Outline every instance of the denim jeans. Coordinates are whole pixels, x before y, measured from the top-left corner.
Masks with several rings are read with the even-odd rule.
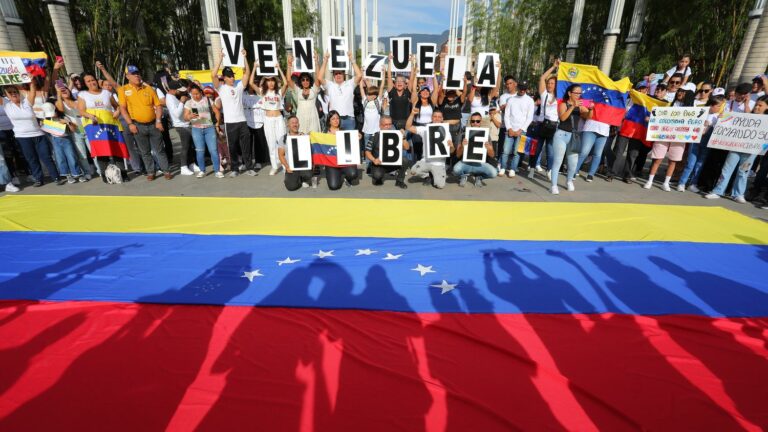
[[[485,179],[496,177],[498,173],[497,169],[490,164],[486,163],[473,162],[467,163],[459,160],[453,167],[453,173],[457,176],[470,175],[480,176]]]
[[[220,164],[217,146],[217,138],[215,130],[215,127],[211,126],[206,128],[191,127],[191,134],[195,149],[197,164],[201,171],[205,172],[205,152],[206,146],[211,157],[214,172],[218,172],[220,168]]]
[[[573,133],[561,130],[557,130],[553,138],[553,163],[550,168],[551,174],[551,186],[555,187],[557,184],[560,169],[567,152]],[[578,160],[579,152],[568,152],[567,157],[567,162],[568,166],[575,166]]]
[[[717,184],[711,192],[718,195],[723,195],[726,189],[734,170],[737,170],[737,177],[733,184],[731,194],[734,198],[743,197],[745,193],[750,169],[756,157],[755,154],[740,153],[732,151],[728,153]]]
[[[161,132],[156,127],[154,123],[142,123],[134,122],[137,128],[137,134],[134,134],[134,138],[141,154],[141,156],[148,174],[154,175],[156,170],[153,155],[157,158],[159,167],[164,173],[170,173],[168,161],[164,148],[163,137]]]
[[[340,130],[355,130],[356,128],[356,124],[354,116],[350,116],[346,117],[341,117],[340,120]]]
[[[138,172],[142,172],[142,160],[141,151],[140,151],[134,135],[132,134],[128,125],[124,119],[120,116],[120,120],[122,127],[122,133],[129,155],[129,159],[132,170]],[[99,166],[97,163],[97,169]],[[101,175],[100,171],[98,175]]]
[[[57,167],[60,175],[66,175],[79,176],[83,174],[83,173],[78,165],[76,152],[73,144],[68,135],[61,137],[51,136]]]
[[[594,132],[586,131],[581,134],[582,144],[577,163],[574,167],[568,166],[568,177],[571,181],[576,175],[586,159],[591,153],[592,159],[587,175],[594,176],[600,164],[606,142],[608,137],[600,135]]]
[[[521,136],[515,137],[509,137],[508,134],[505,138],[501,158],[501,169],[505,169],[516,170],[520,160],[520,156],[516,150],[519,140]],[[514,153],[511,166],[509,166],[509,155]]]
[[[691,146],[685,168],[684,169],[679,180],[678,184],[683,185],[687,185],[689,178],[692,185],[697,185],[698,178],[702,167],[706,159],[708,151],[708,148],[705,143],[693,143]]]
[[[57,179],[59,174],[51,157],[48,140],[44,134],[39,136],[23,138],[21,137],[15,137],[20,146],[25,159],[31,171],[33,177],[36,181],[43,182],[43,173],[41,163],[44,164],[52,179]]]
[[[553,136],[548,138],[539,138],[539,141],[535,157],[535,162],[534,166],[541,166],[541,159],[545,149],[546,150],[547,162],[546,166],[551,167],[553,162],[552,161],[552,146]]]

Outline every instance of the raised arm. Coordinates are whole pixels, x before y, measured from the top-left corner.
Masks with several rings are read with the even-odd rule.
[[[100,61],[96,61],[95,66],[96,64],[96,68],[100,71],[104,78],[105,79],[112,85],[115,90],[119,87],[117,82]]]
[[[286,91],[288,87],[288,81],[286,78],[286,76],[283,71],[278,62],[277,65],[278,72],[283,82],[283,84],[280,89],[280,96],[284,96]],[[291,83],[293,84],[293,82],[291,79]]]
[[[242,80],[241,78],[241,83],[243,83],[243,88],[245,88],[247,83],[249,82],[249,79],[251,72],[250,66],[247,59],[247,50],[242,48],[241,53],[242,57],[243,55],[245,65]]]
[[[211,71],[212,82],[214,89],[218,89],[220,85],[220,82],[218,78],[218,72],[221,66],[223,60],[224,54],[224,50],[222,50],[221,54],[217,60],[216,59],[215,64]]]
[[[351,63],[353,67],[354,73],[354,84],[356,85],[361,81],[362,77],[362,72],[359,66],[356,61],[355,57],[351,51],[349,51],[348,54]]]
[[[546,92],[546,82],[547,80],[557,68],[559,66],[560,60],[556,58],[552,66],[548,69],[540,76],[538,86],[538,90],[539,94]]]
[[[388,92],[392,90],[394,87],[394,82],[392,79],[392,70],[391,72],[393,55],[390,53],[388,57],[388,63],[386,76],[387,82],[387,88]]]
[[[412,133],[416,134],[418,133],[417,129],[413,124],[413,120],[415,115],[419,112],[418,108],[414,107],[409,115],[405,126],[405,130]]]
[[[438,83],[437,84],[437,79],[434,79],[435,85],[430,97],[432,105],[437,105],[438,103],[438,98],[440,87]]]
[[[327,51],[326,53],[325,51],[322,64],[316,78],[316,80],[319,84],[320,85],[325,85],[326,81],[325,76],[327,69],[328,62],[330,55]]]
[[[499,94],[501,86],[501,63],[497,61],[496,64],[496,72],[497,70],[496,79],[496,85],[489,93],[489,99],[500,96],[499,95]]]
[[[313,52],[314,61],[314,65],[315,79],[313,84],[316,88],[320,86],[319,78],[320,74],[320,64],[319,64],[317,52]]]
[[[35,79],[32,79],[30,83],[30,89],[27,93],[26,96],[27,100],[30,105],[30,106],[34,105],[35,98],[37,90],[36,81]]]
[[[250,76],[250,78],[248,82],[249,87],[253,90],[258,94],[261,94],[261,90],[259,86],[255,83],[256,72],[258,69],[258,61],[254,61],[253,72]]]

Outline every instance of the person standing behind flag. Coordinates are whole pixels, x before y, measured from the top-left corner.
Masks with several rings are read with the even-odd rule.
[[[354,76],[348,80],[345,80],[345,71],[337,70],[332,72],[333,78],[329,81],[325,79],[322,75],[318,76],[321,85],[325,86],[329,97],[329,111],[335,111],[339,114],[341,121],[340,126],[341,130],[353,130],[356,128],[354,106],[354,91],[362,78],[362,73],[354,58],[352,51],[348,51],[348,57],[354,71]],[[326,52],[321,70],[325,70],[330,55]]]
[[[578,123],[580,118],[586,119],[591,118],[593,112],[592,108],[587,108],[581,100],[582,92],[582,87],[578,84],[571,84],[565,91],[563,101],[558,106],[558,112],[559,120],[558,129],[553,138],[553,164],[550,168],[551,176],[551,188],[550,190],[552,194],[559,194],[558,181],[559,173],[563,160],[567,156],[567,162],[569,166],[577,164],[579,154],[578,137],[576,137],[578,130]],[[573,183],[569,183],[569,190]]]
[[[220,162],[217,143],[217,135],[214,123],[214,115],[217,123],[220,123],[219,118],[219,111],[211,101],[209,97],[204,95],[202,89],[193,83],[190,89],[190,98],[184,103],[184,119],[189,122],[191,135],[194,145],[198,169],[197,178],[203,178],[205,175],[205,150],[207,149],[211,156],[212,168],[217,178],[223,178],[224,176],[220,169]]]
[[[253,168],[253,159],[251,154],[250,135],[246,119],[242,100],[246,83],[249,83],[250,69],[247,59],[247,51],[243,48],[240,53],[245,59],[245,69],[240,82],[235,85],[235,74],[231,67],[226,67],[222,70],[223,84],[217,75],[225,54],[223,49],[215,66],[211,71],[212,82],[221,102],[225,126],[225,131],[231,157],[235,158],[239,151],[242,161],[245,166],[245,174],[256,177],[257,173]],[[237,163],[230,161],[231,170],[230,177],[238,176]]]
[[[671,191],[670,185],[670,181],[675,169],[676,164],[682,160],[685,150],[686,143],[680,142],[664,142],[658,141],[653,143],[651,156],[653,160],[648,179],[642,188],[647,189],[651,189],[654,177],[661,163],[666,156],[669,160],[667,168],[666,175],[662,188],[665,191]],[[695,100],[695,95],[693,91],[680,89],[675,94],[674,107],[692,107]]]
[[[520,160],[520,155],[517,151],[518,142],[525,133],[533,120],[535,105],[533,99],[527,95],[528,84],[525,80],[517,84],[517,93],[508,99],[504,114],[504,122],[506,129],[507,136],[505,138],[501,159],[501,167],[497,175],[502,177],[509,168],[508,177],[515,177],[515,172]],[[509,155],[514,153],[511,164],[509,166]]]
[[[118,97],[120,109],[130,131],[133,135],[139,148],[147,173],[146,180],[154,181],[156,170],[152,152],[153,150],[166,180],[170,180],[172,177],[163,145],[162,136],[163,129],[162,122],[162,107],[155,90],[149,85],[143,81],[141,73],[136,66],[130,65],[126,67],[126,76],[129,82],[118,89]]]

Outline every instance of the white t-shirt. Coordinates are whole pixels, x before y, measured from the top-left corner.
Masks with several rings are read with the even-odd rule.
[[[558,103],[557,98],[553,95],[545,91],[540,94],[540,99],[542,106],[539,116],[534,120],[538,121],[542,121],[545,119],[555,122],[559,121],[557,110]]]
[[[420,125],[431,123],[432,119],[433,109],[430,105],[421,104],[420,109],[418,116],[415,120]]]
[[[383,103],[382,98],[378,97],[372,100],[364,99],[363,102],[364,112],[363,110],[364,118],[364,122],[362,132],[365,134],[374,134],[380,130],[380,119],[381,115],[379,109]]]
[[[683,74],[684,77],[688,77],[690,76],[692,72],[690,66],[687,66],[684,71],[682,70],[678,70],[678,69],[677,65],[676,65],[666,72],[667,77],[672,77],[675,73],[679,73]]]
[[[750,99],[753,102],[752,106],[757,100],[757,99],[765,95],[765,91],[761,91],[757,93],[749,93]]]
[[[334,110],[338,112],[341,117],[354,116],[354,107],[353,103],[354,95],[354,79],[349,79],[340,85],[332,80],[326,80],[326,93],[329,99],[328,106],[329,111]]]
[[[664,98],[667,102],[672,103],[675,99],[676,95],[676,91],[674,92],[672,92],[668,91],[665,96]]]
[[[421,138],[425,146],[427,145],[428,139],[428,126],[416,126],[417,133]],[[424,153],[424,160],[434,166],[445,166],[445,162],[446,158],[426,158],[426,150]],[[450,136],[447,140],[450,141]]]
[[[610,125],[602,122],[597,121],[590,119],[584,121],[581,131],[584,132],[593,132],[599,135],[604,136],[608,136],[610,132]]]
[[[488,104],[484,105],[482,102],[482,96],[476,95],[471,102],[471,114],[480,113],[483,117],[487,117],[489,115],[490,107],[490,98]]]
[[[234,123],[246,122],[242,98],[243,98],[243,85],[242,81],[237,84],[234,87],[226,84],[222,84],[217,88],[222,105],[222,110],[224,118],[224,122],[229,124]]]
[[[262,105],[262,109],[266,111],[279,111],[283,109],[283,99],[281,95],[277,92],[273,90],[269,90],[263,95],[261,99]]]
[[[744,102],[740,103],[734,100],[735,101],[730,101],[726,102],[726,105],[725,110],[727,111],[743,113],[746,111],[745,104]],[[752,104],[750,104],[751,108]]]
[[[20,107],[4,98],[4,103],[5,113],[13,125],[13,132],[17,138],[25,138],[43,136],[44,132],[40,129],[35,112],[29,102],[26,98],[22,98]]]
[[[105,90],[101,90],[100,94],[93,94],[88,91],[82,91],[78,94],[78,98],[84,100],[85,102],[86,109],[104,109],[110,111],[114,111],[111,103],[112,99],[112,95],[109,91]]]
[[[205,128],[213,126],[213,116],[211,112],[211,103],[205,95],[198,102],[191,98],[185,102],[184,108],[193,113],[196,111],[199,116],[197,119],[193,119],[189,122],[192,127],[199,128]]]
[[[249,128],[256,129],[263,127],[265,114],[262,103],[262,98],[260,95],[245,93],[243,96],[243,103],[245,116]]]
[[[172,94],[168,93],[166,97],[166,106],[168,110],[169,115],[171,119],[173,127],[185,128],[190,126],[189,122],[185,121],[183,116],[184,110],[184,105]]]

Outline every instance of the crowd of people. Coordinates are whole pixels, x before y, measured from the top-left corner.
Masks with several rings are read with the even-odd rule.
[[[768,158],[708,148],[707,143],[720,114],[726,111],[768,114],[767,75],[725,90],[707,81],[694,83],[688,54],[661,77],[648,74],[634,85],[635,90],[676,106],[709,106],[706,132],[699,143],[650,142],[622,135],[619,128],[594,119],[594,104],[582,102],[582,87],[570,84],[563,95],[556,95],[558,60],[533,83],[499,72],[494,88],[476,86],[472,73],[466,72],[462,90],[443,89],[444,54],[439,55],[435,77],[419,78],[418,62],[412,59],[410,73],[393,73],[391,57],[382,81],[364,79],[361,69],[350,53],[351,75],[337,69],[327,74],[329,55],[315,56],[315,73],[294,73],[290,54],[276,76],[258,76],[259,64],[246,64],[239,80],[231,67],[220,68],[222,55],[212,70],[209,86],[165,68],[153,74],[151,80],[135,66],[127,65],[122,85],[97,61],[95,71],[64,77],[59,74],[64,62],[59,58],[45,77],[38,77],[25,86],[3,86],[0,101],[0,185],[7,192],[17,192],[22,185],[42,186],[48,178],[60,185],[89,181],[96,176],[109,183],[177,175],[221,178],[264,173],[273,176],[283,172],[286,189],[317,188],[323,176],[330,190],[356,185],[368,175],[377,187],[393,176],[396,187],[407,189],[406,176],[442,190],[451,176],[460,188],[470,183],[479,188],[492,179],[511,178],[521,174],[548,180],[550,193],[559,195],[563,173],[567,191],[574,192],[580,171],[587,184],[600,177],[610,182],[617,178],[652,189],[663,161],[667,160],[661,191],[672,191],[673,178],[678,192],[692,191],[714,200],[728,193],[737,203],[768,204]],[[362,164],[339,166],[317,164],[310,170],[293,171],[286,158],[286,137],[321,132],[333,143],[337,131],[357,131]],[[379,131],[399,129],[404,136],[402,166],[382,165],[379,153]],[[485,162],[463,161],[467,126],[489,129]],[[449,124],[449,157],[435,157],[425,152],[428,124]],[[109,146],[85,133],[88,124],[116,123],[120,135]],[[175,130],[182,146],[175,155],[169,130]],[[64,127],[50,129],[51,121]]]

